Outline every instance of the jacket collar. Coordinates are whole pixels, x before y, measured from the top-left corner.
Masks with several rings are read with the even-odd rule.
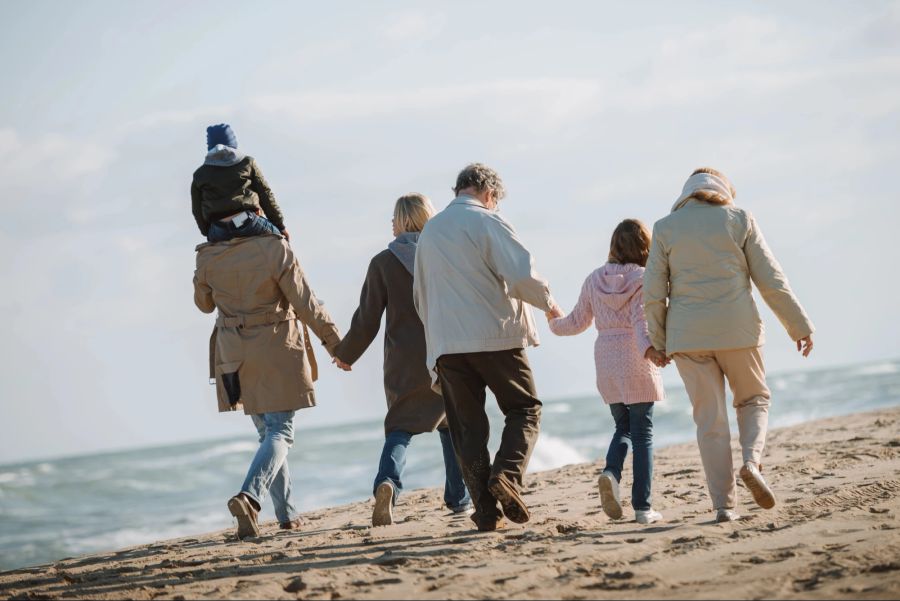
[[[456,197],[449,205],[465,205],[478,207],[487,210],[487,209],[480,201],[473,197],[469,195],[464,194]]]

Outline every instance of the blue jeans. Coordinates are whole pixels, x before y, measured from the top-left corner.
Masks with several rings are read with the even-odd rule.
[[[259,434],[260,446],[252,462],[241,491],[254,500],[261,506],[267,493],[271,494],[277,520],[282,524],[295,520],[299,513],[291,501],[291,480],[287,458],[288,451],[293,443],[293,423],[294,411],[265,413],[251,416]]]
[[[244,221],[240,227],[236,227],[229,221],[227,222],[215,221],[211,223],[208,231],[207,238],[209,242],[218,242],[227,241],[237,237],[249,237],[271,233],[280,234],[278,228],[267,219],[252,212],[248,211],[248,219]]]
[[[393,431],[387,435],[385,441],[379,465],[379,470],[374,483],[373,492],[383,481],[389,481],[395,489],[394,503],[402,489],[402,473],[405,467],[407,450],[412,438],[413,434],[402,431]],[[462,477],[448,429],[439,429],[439,433],[442,446],[445,469],[444,501],[447,507],[453,509],[461,508],[470,504],[471,500]]]
[[[615,432],[607,453],[605,471],[609,471],[617,481],[621,481],[623,467],[629,448],[633,450],[633,462],[632,507],[636,510],[651,510],[651,491],[653,464],[652,439],[652,418],[654,402],[627,405],[622,403],[609,405],[615,424]]]

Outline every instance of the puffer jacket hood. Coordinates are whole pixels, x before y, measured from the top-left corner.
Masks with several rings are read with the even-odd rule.
[[[246,155],[236,149],[222,144],[218,144],[208,151],[204,163],[208,165],[227,167],[235,165],[245,159]]]
[[[607,263],[592,273],[591,283],[599,293],[599,297],[603,303],[615,310],[621,310],[642,287],[644,268],[636,264],[621,264]]]

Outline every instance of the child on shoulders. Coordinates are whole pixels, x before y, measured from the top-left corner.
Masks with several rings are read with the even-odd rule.
[[[244,237],[274,233],[290,238],[284,224],[284,217],[269,186],[254,159],[238,151],[236,135],[228,124],[219,124],[207,127],[207,139],[208,151],[203,165],[194,172],[191,190],[193,214],[201,233],[211,242],[222,242],[237,237]]]

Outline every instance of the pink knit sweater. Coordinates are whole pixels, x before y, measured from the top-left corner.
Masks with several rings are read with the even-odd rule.
[[[595,358],[598,390],[607,404],[623,403],[628,404],[659,401],[665,398],[660,369],[643,356],[651,345],[642,304],[642,280],[644,268],[635,264],[622,265],[609,263],[596,270],[585,280],[576,306],[567,317],[550,320],[550,330],[559,336],[576,335],[587,329],[593,320],[599,335],[595,344]]]

